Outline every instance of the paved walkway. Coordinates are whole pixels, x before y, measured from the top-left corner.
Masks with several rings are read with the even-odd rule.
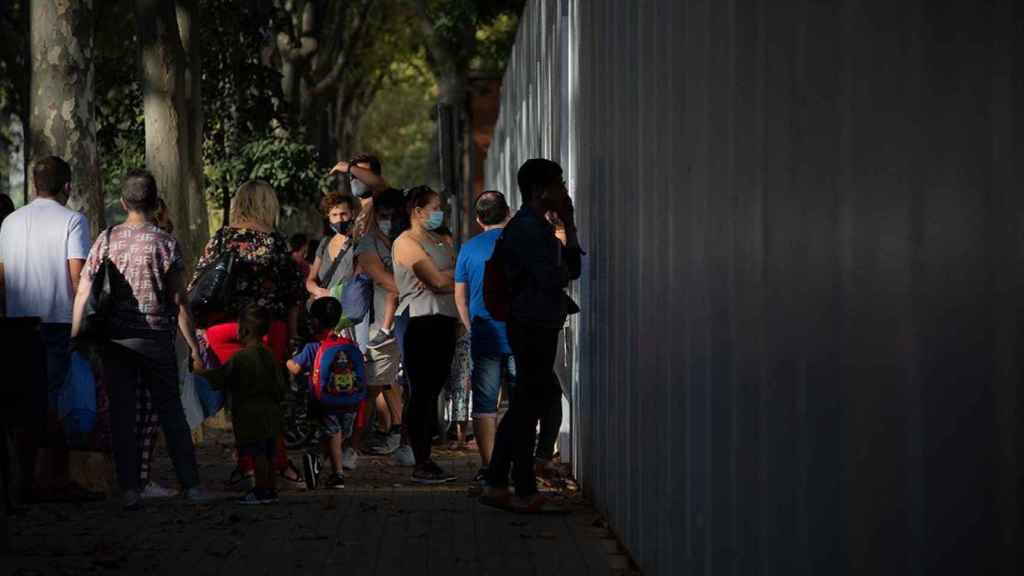
[[[271,575],[302,574],[403,574],[407,575],[500,574],[629,574],[628,565],[599,517],[569,486],[562,489],[573,513],[562,516],[527,516],[510,514],[479,505],[468,489],[477,464],[476,455],[439,451],[439,462],[460,476],[457,484],[427,488],[410,485],[410,469],[390,466],[385,458],[361,458],[358,469],[348,475],[345,490],[307,492],[299,489],[284,490],[279,505],[246,508],[228,500],[193,506],[177,499],[150,504],[143,512],[122,513],[116,499],[85,505],[43,505],[11,523],[13,555],[0,558],[0,574],[163,574],[198,576],[224,574]],[[230,470],[230,439],[216,432],[199,451],[205,485],[217,486]],[[161,466],[155,476],[170,485],[171,472]]]

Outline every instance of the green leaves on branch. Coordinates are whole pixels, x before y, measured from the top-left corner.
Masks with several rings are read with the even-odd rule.
[[[282,216],[290,216],[301,206],[315,204],[328,188],[328,182],[317,167],[315,148],[290,140],[273,136],[266,136],[252,141],[242,146],[238,155],[227,158],[216,164],[208,164],[206,168],[207,194],[211,201],[218,201],[224,193],[233,194],[239,185],[246,180],[257,179],[266,181],[274,187],[282,206]]]

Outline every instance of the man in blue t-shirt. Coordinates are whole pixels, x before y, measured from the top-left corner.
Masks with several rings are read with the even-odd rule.
[[[504,376],[510,375],[513,371],[510,347],[507,338],[505,323],[493,320],[484,303],[484,285],[485,265],[492,255],[495,245],[509,216],[509,208],[503,194],[495,191],[486,191],[477,198],[475,209],[478,224],[485,230],[463,245],[458,258],[455,275],[455,297],[461,320],[471,335],[471,344],[474,430],[483,466],[477,480],[482,480],[493,450],[497,425],[498,396]]]

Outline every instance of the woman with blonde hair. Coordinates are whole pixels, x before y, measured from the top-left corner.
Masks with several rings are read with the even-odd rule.
[[[229,250],[235,252],[235,262],[231,277],[232,296],[224,313],[226,321],[206,327],[199,335],[213,354],[206,354],[209,367],[226,364],[229,359],[243,347],[238,335],[238,313],[251,305],[270,311],[272,323],[264,340],[276,359],[283,364],[289,350],[289,340],[298,340],[297,323],[298,307],[305,293],[299,270],[291,255],[287,239],[275,229],[280,209],[276,193],[268,182],[253,180],[242,184],[232,200],[229,224],[220,229],[208,242],[197,265],[192,284],[196,282],[202,270]],[[301,481],[301,474],[288,462],[282,441],[276,454],[275,467],[287,481]],[[239,458],[240,475],[251,476],[253,465],[251,459]]]

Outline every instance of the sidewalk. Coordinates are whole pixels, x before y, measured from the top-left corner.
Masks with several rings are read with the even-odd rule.
[[[225,500],[194,506],[178,500],[149,503],[142,512],[123,513],[116,498],[90,505],[44,505],[11,522],[13,556],[0,558],[0,575],[129,574],[196,576],[223,574],[271,575],[302,574],[458,575],[545,574],[629,574],[628,565],[599,516],[570,489],[564,489],[572,514],[560,516],[527,516],[510,514],[479,505],[468,489],[478,464],[477,455],[438,451],[438,463],[460,476],[458,482],[440,487],[418,487],[409,482],[411,469],[391,467],[386,458],[362,457],[357,470],[348,474],[346,489],[329,491],[284,490],[277,506],[243,507],[228,499],[237,493],[222,492]],[[218,491],[231,469],[229,436],[216,430],[198,452],[205,485]],[[154,477],[165,485],[173,485],[171,471],[166,468],[166,457],[159,453]]]

